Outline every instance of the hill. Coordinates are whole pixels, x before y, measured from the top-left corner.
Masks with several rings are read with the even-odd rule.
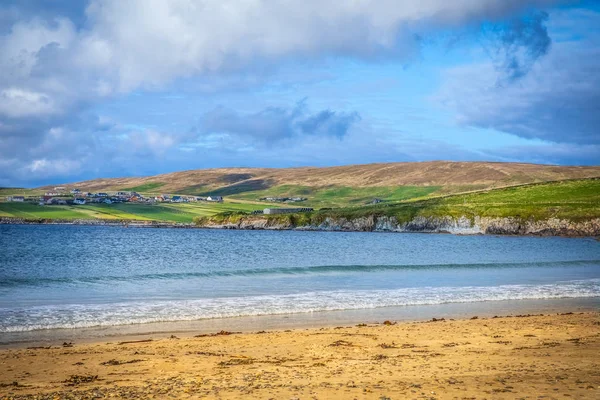
[[[457,194],[400,202],[358,207],[329,209],[306,213],[263,215],[251,215],[243,213],[223,213],[212,216],[196,217],[195,221],[198,226],[243,229],[305,229],[328,230],[420,232],[484,233],[501,234],[532,234],[578,236],[600,236],[600,178],[587,179],[529,184],[462,194]]]
[[[430,162],[387,163],[330,167],[310,167],[277,169],[263,168],[232,168],[193,170],[145,177],[98,179],[61,185],[69,187],[76,187],[87,191],[132,190],[144,193],[171,193],[197,195],[221,195],[244,200],[256,200],[261,197],[274,196],[302,196],[319,200],[313,205],[328,206],[338,206],[351,205],[353,200],[359,204],[364,200],[380,197],[391,201],[395,201],[435,194],[445,194],[531,183],[595,177],[600,177],[600,167],[557,166],[516,163],[434,161]],[[340,201],[327,201],[334,199],[344,199]]]

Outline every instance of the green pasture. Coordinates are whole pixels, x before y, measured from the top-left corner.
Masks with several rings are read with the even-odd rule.
[[[371,214],[396,216],[400,220],[407,221],[417,216],[430,217],[450,216],[455,217],[510,217],[539,220],[551,218],[561,218],[575,221],[596,218],[600,218],[600,179],[585,179],[526,185],[467,194],[461,194],[393,204],[383,204],[367,207],[338,209],[329,211],[327,213],[350,217],[366,216]]]
[[[231,198],[238,199],[251,200],[255,201],[261,198],[268,197],[304,197],[308,200],[296,204],[308,207],[319,208],[332,208],[358,206],[366,205],[375,199],[379,199],[385,202],[395,202],[424,197],[432,194],[441,188],[438,186],[407,186],[385,187],[347,187],[343,186],[313,187],[294,185],[280,185],[265,190],[253,191],[232,195]]]
[[[343,207],[306,213],[266,216],[268,218],[293,220],[300,224],[318,224],[328,217],[354,219],[352,218],[375,216],[394,216],[400,221],[406,222],[418,217],[465,217],[469,218],[480,217],[512,217],[525,220],[545,220],[551,218],[567,219],[573,221],[582,221],[600,217],[600,179],[584,179],[546,183],[532,184],[465,194],[451,195],[417,199],[413,198],[398,202],[381,203],[376,205],[353,207]],[[237,220],[246,216],[240,214],[224,213],[208,218],[200,218],[196,221],[201,224],[211,220],[218,222]]]
[[[262,209],[265,205],[260,205],[228,202],[222,203],[171,203],[149,204],[125,203],[105,204],[67,205],[41,205],[26,203],[6,203],[0,203],[0,217],[14,217],[32,220],[43,219],[62,219],[66,220],[83,219],[126,220],[175,222],[189,223],[197,216],[210,216],[224,212],[250,212],[257,209]]]

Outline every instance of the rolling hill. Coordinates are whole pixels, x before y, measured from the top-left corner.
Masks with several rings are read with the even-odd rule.
[[[600,176],[600,167],[559,166],[516,163],[433,161],[429,162],[389,163],[328,167],[309,167],[276,169],[264,168],[227,168],[184,171],[145,177],[136,177],[101,179],[66,184],[62,186],[75,187],[88,191],[131,190],[148,193],[172,193],[202,195],[210,194],[233,196],[256,192],[260,195],[268,194],[272,190],[276,194],[283,194],[287,191],[309,190],[329,188],[396,188],[401,186],[418,187],[433,187],[440,193],[449,193],[530,183],[586,178]]]

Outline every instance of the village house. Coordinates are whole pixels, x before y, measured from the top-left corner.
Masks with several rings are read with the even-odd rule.
[[[223,197],[221,196],[208,196],[206,199],[206,201],[213,202],[223,202]]]
[[[305,207],[303,208],[276,208],[278,209],[272,208],[265,208],[263,211],[264,214],[284,214],[288,213],[307,212],[312,212],[314,208],[309,208]]]
[[[25,199],[24,196],[9,196],[5,199],[10,202],[24,202]]]
[[[73,200],[73,204],[80,205],[84,205],[86,204],[86,200],[83,198],[76,198]]]
[[[76,189],[72,189],[71,192],[73,194],[77,194],[81,193],[80,189],[74,188]]]

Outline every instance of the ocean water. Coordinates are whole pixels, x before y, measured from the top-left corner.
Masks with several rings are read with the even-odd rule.
[[[117,227],[41,225],[0,225],[0,334],[63,328],[106,327],[157,322],[188,321],[244,316],[295,314],[337,310],[355,310],[445,304],[470,304],[511,300],[600,299],[600,242],[593,239],[440,235],[436,234],[398,234],[283,231],[253,231],[122,228]]]

